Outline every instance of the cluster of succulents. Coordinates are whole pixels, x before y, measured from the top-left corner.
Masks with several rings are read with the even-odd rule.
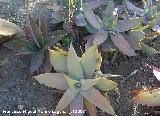
[[[91,115],[95,116],[96,110],[96,106],[102,110],[107,112],[112,115],[116,115],[110,103],[107,92],[114,89],[118,94],[117,83],[109,79],[109,77],[116,77],[121,75],[102,74],[100,69],[102,60],[102,58],[98,48],[103,48],[99,50],[112,52],[118,50],[128,56],[134,56],[138,55],[135,51],[140,50],[149,55],[157,53],[159,52],[147,45],[147,42],[152,40],[160,34],[160,10],[159,6],[153,6],[152,0],[142,0],[144,4],[144,9],[137,8],[130,2],[126,0],[124,3],[132,13],[124,14],[123,17],[118,14],[119,9],[115,7],[113,0],[88,0],[84,1],[80,0],[58,0],[51,3],[46,2],[38,3],[37,6],[45,7],[53,10],[52,17],[55,23],[63,22],[63,30],[57,30],[49,33],[48,24],[42,14],[41,14],[36,22],[29,12],[26,14],[28,18],[28,23],[23,29],[12,23],[2,19],[0,19],[0,44],[4,43],[5,46],[16,51],[18,55],[26,55],[31,56],[30,63],[30,72],[33,76],[38,71],[40,67],[43,68],[45,73],[34,77],[38,82],[46,86],[65,91],[56,108],[55,111],[62,111],[69,108],[71,112],[74,110],[83,110],[85,106]],[[69,35],[75,33],[71,31],[74,26],[79,26],[85,28],[89,34],[87,37],[89,38],[85,45],[85,53],[80,57],[78,57],[74,49]],[[160,105],[159,89],[153,89],[150,94],[150,89],[139,95],[132,100],[135,103],[140,103],[150,105]],[[102,11],[101,16],[95,13],[95,9],[96,9],[104,5],[105,7]],[[65,40],[64,46],[68,46],[70,44],[69,50],[63,50],[60,41],[64,42]],[[17,39],[11,40],[11,37],[15,36],[19,32],[24,33]],[[57,73],[51,73],[52,66]],[[8,36],[10,39],[3,39]],[[147,98],[151,99],[149,102]],[[71,116],[76,115],[72,113]]]

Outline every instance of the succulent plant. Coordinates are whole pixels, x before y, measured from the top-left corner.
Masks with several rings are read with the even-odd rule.
[[[56,0],[58,1],[51,4],[47,3],[42,3],[43,6],[45,6],[50,9],[53,9],[53,15],[52,13],[53,21],[53,22],[57,23],[58,22],[64,22],[64,28],[69,27],[67,26],[72,27],[70,26],[74,23],[78,26],[84,26],[88,25],[88,23],[92,23],[92,25],[97,25],[89,21],[91,20],[89,19],[96,20],[95,15],[93,9],[94,9],[105,3],[105,0],[86,0],[85,2],[81,0]]]
[[[125,18],[122,20],[120,20],[117,11],[118,13],[118,9],[113,7],[115,6],[114,5],[113,0],[109,0],[111,1],[108,1],[108,4],[106,8],[103,12],[103,17],[101,18],[97,17],[98,21],[94,24],[99,24],[96,26],[100,25],[100,28],[94,28],[95,26],[90,25],[87,29],[90,33],[94,33],[93,34],[86,44],[86,49],[87,49],[94,44],[100,45],[101,43],[102,45],[102,49],[106,50],[110,50],[114,51],[117,48],[124,54],[128,56],[133,56],[137,55],[135,51],[136,50],[141,50],[145,49],[144,47],[144,43],[146,47],[147,46],[148,49],[150,49],[150,47],[146,45],[143,41],[146,36],[142,29],[142,27],[145,28],[142,25],[143,19],[142,17],[132,18]],[[154,50],[154,54],[156,52],[158,51]],[[139,28],[137,26],[138,24]]]
[[[92,113],[96,113],[96,108],[95,106],[99,107],[100,109],[109,113],[110,114],[115,115],[114,111],[111,105],[106,93],[104,93],[110,90],[117,90],[117,83],[105,77],[108,74],[102,74],[96,75],[96,69],[99,70],[101,63],[100,59],[102,58],[98,52],[96,45],[90,48],[83,54],[81,58],[78,57],[72,45],[71,45],[68,52],[67,52],[60,50],[56,51],[54,50],[50,50],[50,59],[52,64],[57,72],[58,73],[47,73],[36,76],[35,75],[35,79],[40,83],[46,86],[66,91],[60,100],[55,110],[55,112],[61,112],[67,107],[70,105],[70,115],[73,116],[78,115],[73,112],[73,111],[77,110],[78,112],[79,110],[83,111],[83,102],[92,116]],[[119,76],[117,75],[110,75],[111,77],[114,76]],[[79,116],[81,115],[83,116],[83,114],[78,114]]]
[[[23,34],[23,30],[18,26],[15,24],[8,21],[4,19],[0,19],[0,44],[1,44],[12,39],[12,37],[18,34],[19,33]]]
[[[151,106],[160,106],[160,88],[150,88],[152,89],[138,90],[134,90],[131,92],[137,94],[137,96],[135,96],[132,100],[133,103],[146,105]],[[149,66],[153,71],[154,74],[159,81],[160,81],[160,69],[156,67],[152,66]]]
[[[50,63],[49,64],[49,59],[48,48],[52,47],[54,45],[64,37],[67,33],[67,32],[62,30],[56,31],[62,35],[60,35],[55,33],[53,36],[48,36],[48,32],[47,23],[44,18],[41,17],[39,23],[40,21],[39,28],[37,24],[29,14],[29,25],[24,28],[26,34],[26,38],[28,39],[19,39],[11,41],[5,44],[6,47],[16,50],[18,55],[31,55],[32,59],[31,57],[30,66],[30,70],[31,74],[36,71],[37,71],[40,66],[44,65],[45,69]]]

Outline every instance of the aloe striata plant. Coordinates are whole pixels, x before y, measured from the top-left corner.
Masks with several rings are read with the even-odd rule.
[[[60,50],[56,51],[54,50],[50,50],[50,59],[52,64],[57,72],[58,73],[47,73],[36,76],[35,75],[35,79],[40,83],[46,86],[66,91],[60,100],[55,110],[55,112],[61,112],[70,105],[70,115],[73,116],[83,116],[83,114],[82,113],[78,114],[72,111],[83,111],[84,107],[83,105],[84,103],[86,107],[92,116],[96,115],[96,106],[102,110],[109,113],[110,114],[115,115],[115,113],[111,105],[108,97],[106,93],[110,90],[118,90],[117,87],[117,83],[104,77],[105,76],[119,76],[117,75],[113,75],[101,74],[97,75],[96,70],[100,70],[101,61],[101,57],[95,45],[87,50],[82,56],[81,58],[78,57],[72,45],[71,45],[68,52],[67,52]]]
[[[24,28],[26,34],[26,38],[28,39],[19,39],[11,41],[5,44],[6,47],[16,50],[18,55],[31,55],[30,67],[30,71],[32,75],[35,71],[37,71],[40,66],[41,66],[45,69],[48,70],[47,67],[49,67],[50,62],[49,61],[49,55],[48,48],[52,47],[53,45],[57,44],[57,42],[61,40],[67,33],[67,32],[63,30],[59,30],[55,32],[53,36],[49,36],[48,32],[47,23],[44,18],[41,17],[39,22],[39,28],[37,24],[29,14],[29,24],[28,26]]]

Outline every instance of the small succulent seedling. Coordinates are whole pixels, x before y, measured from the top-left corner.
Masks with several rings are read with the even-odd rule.
[[[66,90],[66,91],[60,100],[55,110],[55,112],[59,112],[63,111],[66,107],[70,105],[70,114],[71,116],[75,116],[76,114],[71,111],[80,110],[84,111],[83,110],[83,103],[84,103],[90,113],[96,113],[96,109],[95,106],[99,107],[100,109],[109,113],[110,114],[115,115],[114,111],[111,105],[106,93],[107,91],[117,89],[117,83],[113,81],[108,79],[101,74],[98,76],[94,76],[96,69],[98,70],[100,66],[100,60],[101,58],[96,46],[95,45],[87,50],[82,56],[81,58],[78,57],[74,49],[71,44],[68,52],[66,52],[61,50],[57,51],[53,50],[50,50],[50,59],[52,64],[57,72],[58,73],[49,73],[38,75],[40,76],[35,76],[35,78],[39,83],[44,84],[49,87],[56,88],[62,90]],[[83,114],[79,114],[79,116],[83,116]],[[115,75],[110,75],[113,76]]]
[[[142,40],[145,38],[145,33],[140,30],[134,28],[138,26],[136,25],[142,25],[143,19],[142,17],[134,18],[126,18],[122,20],[121,21],[118,17],[118,9],[113,7],[115,6],[114,5],[113,0],[109,0],[111,1],[108,1],[108,5],[107,7],[103,12],[104,16],[100,19],[98,16],[98,24],[101,25],[100,29],[96,28],[93,28],[93,26],[88,27],[87,30],[92,33],[94,34],[88,41],[86,44],[86,49],[87,49],[94,44],[98,44],[96,45],[102,44],[102,49],[106,50],[106,49],[110,48],[111,50],[115,50],[115,48],[117,48],[124,54],[129,56],[133,56],[137,55],[135,51],[136,50],[143,50],[144,48],[144,44]],[[145,44],[145,47],[146,45],[149,50],[151,48]]]
[[[134,103],[146,105],[151,106],[160,106],[160,88],[150,88],[152,89],[140,90],[135,90],[137,91],[133,93],[138,93],[138,95],[133,98],[132,101]],[[153,66],[149,66],[153,71],[154,74],[159,81],[160,81],[160,69]]]
[[[12,41],[9,42],[4,45],[8,47],[8,48],[15,49],[18,53],[20,55],[31,55],[32,57],[31,61],[30,62],[30,70],[31,74],[36,71],[37,71],[40,66],[45,65],[46,65],[45,68],[48,67],[49,63],[49,59],[48,48],[49,48],[54,45],[64,37],[67,33],[66,31],[60,30],[56,32],[61,33],[61,35],[54,34],[56,35],[52,36],[46,36],[48,35],[47,22],[43,19],[45,18],[40,18],[40,19],[39,23],[40,21],[39,28],[37,24],[29,14],[29,26],[25,27],[26,39],[20,39]]]
[[[16,35],[16,34],[21,32],[22,34],[23,31],[20,27],[15,24],[8,21],[4,19],[0,19],[0,44],[1,44],[11,39],[12,39],[11,36]]]

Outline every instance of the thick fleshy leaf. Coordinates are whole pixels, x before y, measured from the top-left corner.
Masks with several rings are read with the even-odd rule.
[[[70,88],[72,88],[77,89],[77,90],[81,88],[81,86],[80,82],[71,78],[67,76],[65,76],[65,80],[66,80]]]
[[[82,12],[80,11],[76,11],[78,12],[74,13],[74,18],[73,16],[75,24],[78,26],[85,26],[87,23],[84,17]]]
[[[23,32],[21,28],[15,24],[3,19],[0,19],[0,35],[6,36],[10,36],[15,34],[19,32]]]
[[[48,25],[49,27],[47,20],[45,16],[41,14],[39,18],[39,26],[41,30],[43,37],[47,37],[48,33],[48,27],[49,29]]]
[[[127,35],[126,33],[124,36],[125,38],[131,46],[133,48],[136,50],[140,50],[141,49],[139,45],[139,42],[144,39],[145,35],[142,31],[136,31],[132,30],[134,31],[129,31]]]
[[[149,66],[153,71],[154,74],[159,81],[160,81],[160,68],[154,67],[156,66],[150,66],[149,64]]]
[[[71,44],[68,52],[67,62],[67,66],[69,77],[73,78],[74,79],[79,80],[84,78],[82,66],[80,62],[80,60],[75,51],[72,45]]]
[[[39,70],[38,69],[41,65],[43,61],[44,57],[44,51],[40,51],[40,52],[33,54],[30,66],[30,72],[32,75],[35,71]]]
[[[68,56],[67,52],[63,51],[50,50],[49,48],[50,57],[50,61],[52,65],[57,72],[62,72],[66,74],[68,73],[67,66],[67,54]]]
[[[101,31],[97,32],[94,38],[93,43],[97,45],[98,45],[104,42],[108,37],[108,33],[104,31]]]
[[[152,90],[145,91],[145,92],[138,95],[132,99],[133,104],[134,103],[146,105],[151,106],[160,106],[160,88]]]
[[[98,107],[102,110],[109,113],[110,114],[115,115],[115,113],[111,105],[110,106],[110,101],[105,98],[100,92],[93,87],[91,88],[86,91],[81,91],[81,94],[90,102]]]
[[[144,5],[144,9],[147,10],[151,8],[152,6],[152,0],[142,0],[142,1]]]
[[[81,94],[77,94],[76,98],[71,102],[70,107],[70,116],[83,116],[83,112],[81,113],[77,113],[72,111],[83,111],[83,96],[82,98]]]
[[[140,43],[142,51],[148,55],[148,56],[158,53],[158,51],[157,51],[153,48],[148,46],[147,44],[141,43]]]
[[[78,91],[74,89],[70,88],[69,87],[62,97],[59,102],[55,110],[55,112],[60,112],[64,110],[62,109],[64,109],[74,100],[77,95]],[[56,114],[55,113],[55,115],[56,115]]]
[[[99,80],[99,78],[95,78],[97,79],[82,79],[80,80],[81,86],[81,90],[87,90],[97,84]]]
[[[58,73],[44,73],[46,74],[37,75],[39,76],[34,76],[34,77],[40,84],[44,84],[46,86],[62,90],[67,90],[69,87],[67,82],[64,77],[64,74]]]
[[[96,106],[92,104],[87,100],[85,98],[84,103],[86,108],[91,116],[97,116],[97,111]]]
[[[89,35],[85,37],[84,40],[88,40],[86,44],[85,45],[85,50],[89,49],[92,45],[93,46],[94,35]]]
[[[94,9],[105,3],[105,0],[89,0],[84,4],[86,8],[93,9]]]
[[[103,19],[107,19],[113,15],[114,8],[114,4],[113,0],[109,0],[108,2],[107,0],[107,6],[105,10],[104,9],[104,14]]]
[[[127,41],[128,40],[125,40],[123,36],[119,33],[115,34],[115,35],[111,37],[111,39],[116,47],[124,54],[130,56],[136,56],[135,50],[133,49]]]
[[[128,8],[129,9],[136,14],[142,16],[144,15],[144,10],[139,8],[138,8],[132,4],[132,3],[127,0],[125,2]]]
[[[94,71],[95,73],[96,67],[98,56],[98,50],[96,45],[94,45],[94,46],[89,48],[82,56],[81,58],[81,62],[85,78],[90,79],[88,78],[92,78]]]
[[[112,52],[116,50],[116,48],[111,39],[107,39],[106,42],[105,40],[103,44],[102,42],[102,50],[105,52]]]
[[[119,85],[115,82],[111,80],[107,79],[103,77],[99,77],[98,80],[99,81],[95,84],[95,88],[101,91],[107,91],[112,90],[118,87],[116,86]]]
[[[57,4],[54,0],[54,3],[51,4],[49,3],[44,2],[46,3],[38,3],[35,5],[43,7],[50,9],[52,9],[54,11],[59,11],[60,10],[62,6]]]
[[[90,24],[91,25],[95,28],[97,29],[101,29],[101,26],[96,16],[93,11],[94,10],[92,10],[85,8],[84,7],[83,12],[85,17]]]
[[[143,19],[144,18],[131,18],[133,19],[120,20],[118,21],[116,29],[118,32],[124,32],[130,30],[134,27],[142,23]]]
[[[36,53],[27,47],[24,47],[18,50],[17,51],[16,55],[27,55],[31,54],[32,55]]]

